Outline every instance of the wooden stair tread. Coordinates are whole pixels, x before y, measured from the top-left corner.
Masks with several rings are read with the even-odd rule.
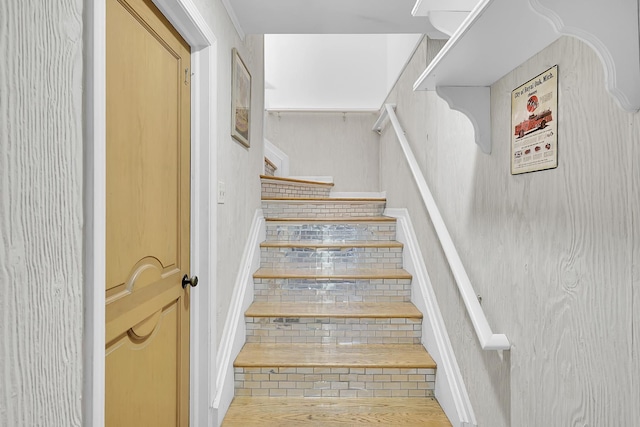
[[[344,279],[411,279],[412,275],[403,269],[368,269],[364,268],[344,270],[308,268],[275,269],[267,268],[260,268],[254,274],[254,278],[259,278],[263,279],[276,278],[324,279],[335,279],[339,278]]]
[[[234,363],[234,367],[327,367],[384,368],[414,368],[435,369],[437,365],[421,344],[325,344],[281,343],[246,343],[240,352]]]
[[[423,317],[421,312],[410,302],[355,302],[321,303],[281,302],[254,302],[248,309],[245,314],[248,317],[327,317],[350,318],[409,318],[420,319]]]
[[[267,202],[279,202],[302,203],[312,202],[313,203],[349,202],[358,203],[358,202],[367,203],[386,203],[386,199],[384,198],[349,197],[330,197],[326,198],[314,197],[264,197],[260,200]]]
[[[282,177],[271,176],[265,175],[260,175],[260,179],[264,181],[278,181],[283,183],[287,183],[304,184],[318,186],[333,187],[334,183],[330,182],[318,181],[298,179],[294,178]]]
[[[353,223],[376,222],[382,222],[395,223],[397,218],[382,216],[374,216],[368,217],[362,216],[364,217],[336,217],[314,218],[274,218],[266,217],[264,221],[271,222],[285,222],[292,223],[290,222],[311,223]]]
[[[265,241],[260,244],[261,247],[270,248],[403,248],[403,243],[396,241],[350,241],[328,242],[316,240],[306,240],[304,241]]]
[[[249,426],[280,427],[361,426],[393,426],[452,427],[441,407],[434,398],[313,398],[275,397],[236,397],[232,402],[221,427],[244,427]]]

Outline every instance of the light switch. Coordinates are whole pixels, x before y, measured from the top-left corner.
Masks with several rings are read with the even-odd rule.
[[[217,193],[217,203],[220,204],[224,204],[225,202],[225,197],[226,193],[225,188],[225,183],[221,181],[218,182]]]

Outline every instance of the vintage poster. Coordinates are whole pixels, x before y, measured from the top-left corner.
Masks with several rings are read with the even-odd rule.
[[[558,69],[557,65],[512,91],[511,104],[512,108],[511,147],[511,174],[515,175],[523,173],[555,168],[558,164],[557,129],[558,99]]]
[[[247,147],[250,147],[251,105],[251,76],[247,68],[236,49],[232,48],[233,57],[232,80],[232,130],[231,134],[233,138]]]

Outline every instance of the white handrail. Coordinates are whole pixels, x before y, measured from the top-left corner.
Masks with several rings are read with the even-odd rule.
[[[379,134],[381,134],[382,129],[383,125],[384,122],[387,117],[387,111],[386,107],[389,106],[393,109],[395,109],[395,104],[385,104],[385,109],[381,112],[379,117],[375,123],[372,129],[374,131],[378,133]]]
[[[379,131],[385,115],[389,117],[406,158],[421,195],[437,234],[461,294],[481,346],[483,350],[510,350],[510,343],[506,335],[493,333],[463,265],[433,197],[410,146],[396,115],[392,104],[385,104],[381,116],[376,125],[372,130]]]

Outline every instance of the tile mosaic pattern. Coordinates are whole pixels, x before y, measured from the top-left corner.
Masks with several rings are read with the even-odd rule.
[[[270,343],[307,343],[330,344],[420,344],[422,319],[410,318],[347,318],[325,317],[246,317],[247,342]]]
[[[272,198],[276,197],[287,198],[328,198],[332,187],[315,185],[307,185],[299,183],[273,182],[262,180],[261,189],[262,198]]]
[[[254,279],[254,301],[269,302],[322,302],[326,303],[337,302],[409,302],[411,297],[411,279],[369,279],[349,280],[339,279],[335,280],[329,279]]]
[[[280,367],[264,368],[236,368],[235,373],[236,396],[287,396],[310,397],[433,397],[435,386],[435,369],[413,368],[409,369],[389,368],[302,368],[298,367],[284,368]]]
[[[371,241],[391,241],[395,240],[396,234],[396,224],[392,222],[340,223],[336,222],[318,223],[302,223],[271,221],[266,221],[266,239],[269,241],[328,242]]]
[[[290,247],[261,247],[261,268],[330,268],[341,271],[360,268],[381,269],[401,269],[403,264],[401,247],[358,247],[336,248],[312,248]]]
[[[269,269],[332,269],[338,272],[361,269],[402,269],[402,247],[382,247],[325,247],[315,248],[295,247],[295,243],[393,242],[396,237],[396,222],[358,221],[358,217],[376,217],[382,215],[386,203],[369,201],[292,202],[264,200],[263,211],[266,218],[354,218],[353,222],[266,221],[266,241],[292,242],[290,247],[261,247],[261,267]],[[258,368],[235,367],[236,396],[362,397],[433,397],[435,388],[435,369],[416,368],[312,367],[273,367]],[[349,318],[317,315],[313,317],[246,317],[247,343],[297,343],[338,345],[361,344],[420,344],[423,319],[409,318],[373,318],[369,317]],[[327,303],[346,302],[411,302],[411,279],[388,279],[382,278],[350,280],[338,278],[304,279],[300,278],[254,278],[254,301],[271,302]],[[262,186],[263,198],[275,197],[300,198],[310,197],[323,198],[329,196],[329,188],[267,181],[263,180]]]
[[[264,159],[265,175],[270,176],[275,176],[276,166],[272,163],[265,157]]]
[[[263,200],[262,207],[265,218],[320,218],[353,217],[364,217],[381,216],[384,210],[385,202],[356,202],[346,201],[308,202],[275,201]]]

